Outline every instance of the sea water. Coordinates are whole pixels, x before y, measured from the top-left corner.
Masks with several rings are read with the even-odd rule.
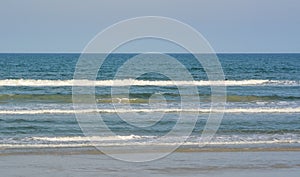
[[[225,78],[224,82],[208,80],[205,70],[191,54],[168,54],[180,62],[192,76],[195,81],[183,80],[174,80],[157,73],[146,73],[136,78],[128,78],[114,79],[115,74],[122,65],[137,54],[110,54],[100,68],[95,81],[85,81],[81,87],[95,86],[95,102],[98,109],[90,109],[83,104],[80,109],[74,109],[72,98],[72,87],[75,83],[73,77],[80,54],[0,54],[0,148],[2,152],[17,149],[24,151],[31,148],[59,148],[74,147],[78,148],[99,145],[104,146],[137,145],[141,143],[150,143],[172,131],[178,120],[179,114],[183,112],[187,115],[197,114],[198,118],[196,124],[187,122],[182,128],[182,132],[187,127],[192,127],[193,131],[183,145],[200,145],[204,143],[209,148],[240,147],[244,148],[255,147],[299,147],[300,143],[300,54],[218,54]],[[218,86],[226,84],[227,100],[222,121],[216,133],[209,142],[201,142],[199,139],[211,110],[211,86]],[[100,114],[114,136],[97,135],[85,136],[77,121],[75,113],[80,114]],[[185,97],[189,100],[186,104],[188,108],[181,109],[182,95],[179,91],[178,86],[185,88],[196,87],[199,93],[185,93]],[[178,129],[175,136],[168,137],[168,141],[160,143],[176,144],[181,135],[181,129]],[[114,86],[120,88],[130,86],[128,93],[111,94]],[[163,113],[162,119],[158,121],[144,116],[144,114]],[[134,121],[150,126],[135,126],[123,120],[123,116],[129,117]],[[166,70],[180,74],[180,71],[165,63],[161,63],[161,67]],[[143,63],[137,63],[137,69],[143,70]],[[199,103],[195,97],[201,98]]]

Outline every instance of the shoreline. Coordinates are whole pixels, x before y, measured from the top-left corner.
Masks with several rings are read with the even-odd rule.
[[[25,155],[104,155],[106,154],[102,152],[94,147],[76,148],[68,147],[70,148],[32,148],[26,149],[26,151],[23,149],[8,149],[0,150],[0,157],[2,156]],[[216,147],[210,148],[188,147],[181,147],[170,153],[219,153],[228,152],[232,153],[237,152],[300,152],[300,147],[248,147],[250,148],[242,147],[222,147],[224,148]],[[167,151],[152,151],[146,150],[141,152],[142,151],[136,152],[139,153],[163,153]],[[134,154],[134,152],[117,152],[117,154]]]

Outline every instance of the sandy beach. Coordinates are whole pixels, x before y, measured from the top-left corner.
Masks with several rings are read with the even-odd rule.
[[[97,153],[54,153],[46,153],[42,154],[38,153],[18,154],[19,153],[1,155],[0,158],[1,175],[13,177],[22,176],[42,176],[46,177],[55,176],[141,176],[223,176],[221,177],[241,176],[272,177],[281,176],[297,177],[300,172],[300,151],[296,151],[276,150],[267,152],[263,151],[223,152],[176,152],[162,159],[149,162],[137,163],[119,161],[105,155]]]

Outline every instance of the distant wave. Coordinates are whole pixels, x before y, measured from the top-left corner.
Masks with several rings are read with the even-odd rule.
[[[131,86],[129,85],[141,86],[197,86],[253,86],[265,85],[270,86],[300,86],[300,81],[288,80],[236,80],[214,81],[203,81],[205,80],[199,81],[159,81],[137,80],[130,79],[118,80],[98,80],[94,81],[88,80],[37,80],[9,79],[4,80],[0,80],[0,86],[21,86],[38,87],[42,87],[46,86],[48,87],[71,86]]]
[[[209,109],[183,109],[185,110],[179,109],[116,109],[118,110],[110,109],[96,109],[98,110],[92,109],[70,110],[50,109],[46,109],[44,110],[0,110],[0,114],[8,114],[12,115],[19,114],[68,114],[81,113],[85,114],[92,113],[138,113],[136,112],[147,113],[157,112],[174,113],[180,112],[187,113],[197,113],[195,112],[204,113],[211,113],[209,112],[219,113],[223,112],[222,110],[216,110],[212,111]],[[230,108],[224,109],[224,113],[300,113],[300,107],[290,108],[265,108],[261,107],[263,108]]]

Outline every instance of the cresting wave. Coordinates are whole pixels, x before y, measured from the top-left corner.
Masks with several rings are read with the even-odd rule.
[[[236,80],[214,81],[204,81],[206,80],[198,81],[159,81],[137,80],[132,79],[116,80],[98,80],[94,81],[88,80],[37,80],[9,79],[4,80],[0,80],[0,86],[12,86],[16,87],[20,86],[37,87],[48,87],[71,86],[127,86],[133,85],[138,86],[194,86],[256,86],[260,85],[275,86],[300,86],[300,81],[288,80]]]
[[[134,135],[129,135],[127,136],[103,136],[105,137],[99,136],[88,136],[90,137],[83,136],[65,137],[32,137],[29,139],[40,141],[57,142],[67,142],[84,141],[108,141],[125,140],[132,140],[144,138],[142,136]]]
[[[200,143],[223,144],[241,144],[254,143],[252,144],[261,143],[300,143],[299,134],[283,133],[285,134],[260,134],[242,135],[238,136],[234,135],[218,135],[210,141],[201,141],[200,137],[196,136],[190,136],[186,143]],[[155,136],[143,135],[145,136],[130,134],[132,135],[128,135],[102,136],[69,136],[47,137],[27,137],[19,140],[20,142],[24,141],[25,142],[45,143],[49,144],[57,142],[58,143],[71,143],[78,142],[76,143],[91,142],[95,143],[100,142],[106,143],[115,142],[115,143],[122,142],[137,142],[152,143],[150,142],[160,143],[156,141],[159,136]],[[167,143],[176,143],[179,138],[178,136],[176,137],[169,137],[160,141]]]
[[[296,107],[294,108],[230,108],[223,110],[200,109],[146,109],[92,109],[70,110],[49,109],[45,110],[0,110],[0,114],[7,114],[11,115],[22,114],[72,114],[76,113],[80,114],[97,113],[139,113],[137,112],[146,113],[158,112],[169,113],[180,113],[178,112],[185,113],[223,113],[221,112],[228,113],[300,113],[300,107]]]

